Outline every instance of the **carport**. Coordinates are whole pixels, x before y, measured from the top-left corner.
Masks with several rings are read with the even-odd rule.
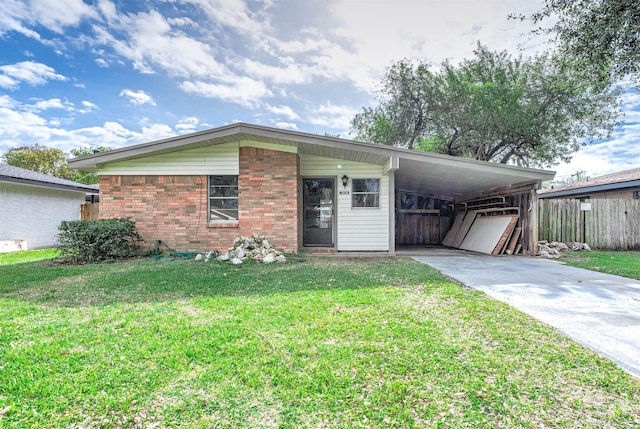
[[[551,180],[556,173],[550,171],[519,167],[434,154],[426,154],[400,150],[394,178],[395,212],[395,245],[399,250],[407,246],[436,245],[444,244],[457,248],[464,237],[464,231],[458,234],[457,240],[444,240],[451,228],[462,222],[467,212],[479,216],[508,216],[513,224],[510,232],[502,244],[506,250],[509,241],[514,240],[510,254],[534,254],[537,240],[537,192],[543,180]],[[519,237],[514,237],[514,231],[518,233]]]

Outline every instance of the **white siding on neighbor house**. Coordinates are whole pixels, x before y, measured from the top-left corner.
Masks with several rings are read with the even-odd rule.
[[[300,174],[304,177],[336,177],[336,197],[337,251],[389,251],[389,177],[383,174],[383,166],[307,155],[300,155]],[[346,174],[350,179],[367,178],[380,178],[380,208],[351,208],[351,179],[346,189],[350,194],[339,194],[345,189],[342,184],[341,177]]]
[[[62,220],[80,220],[80,206],[85,202],[85,193],[3,182],[0,182],[0,240],[27,240],[27,248],[55,247],[57,241],[58,227]]]
[[[110,163],[101,168],[98,174],[103,175],[229,175],[237,175],[239,171],[239,143],[229,143],[220,145],[211,146],[150,156],[142,158]]]

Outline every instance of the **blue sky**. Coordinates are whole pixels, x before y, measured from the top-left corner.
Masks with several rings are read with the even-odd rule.
[[[437,64],[445,59],[455,62],[470,56],[478,40],[493,50],[507,49],[517,55],[519,45],[527,55],[544,48],[542,41],[528,35],[529,24],[506,19],[511,12],[529,13],[539,8],[543,1],[495,0],[232,0],[3,0],[0,5],[0,154],[12,147],[37,143],[66,151],[89,145],[115,148],[241,121],[322,134],[326,132],[348,138],[349,120],[365,106],[374,106],[374,92],[387,66],[394,60],[410,58]],[[581,169],[594,176],[638,166],[640,158],[640,98],[634,90],[624,96],[625,123],[609,140],[585,148],[576,154],[572,163],[555,167],[560,177]]]

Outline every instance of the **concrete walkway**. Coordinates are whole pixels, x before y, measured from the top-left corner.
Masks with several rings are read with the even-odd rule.
[[[415,260],[432,266],[452,278],[472,288],[483,291],[488,295],[512,306],[555,328],[572,339],[608,358],[633,375],[640,378],[640,282],[622,277],[594,272],[564,265],[557,262],[538,258],[477,255],[459,256],[415,256]]]

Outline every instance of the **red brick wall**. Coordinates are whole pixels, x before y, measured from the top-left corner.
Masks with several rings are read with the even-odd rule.
[[[193,251],[224,250],[230,246],[235,238],[240,235],[248,236],[254,233],[265,236],[274,246],[286,251],[298,251],[298,155],[290,153],[245,147],[240,149],[239,202],[239,220],[237,224],[209,224],[207,213],[207,176],[100,176],[100,218],[129,217],[135,220],[138,230],[147,242],[159,239],[176,249]]]

